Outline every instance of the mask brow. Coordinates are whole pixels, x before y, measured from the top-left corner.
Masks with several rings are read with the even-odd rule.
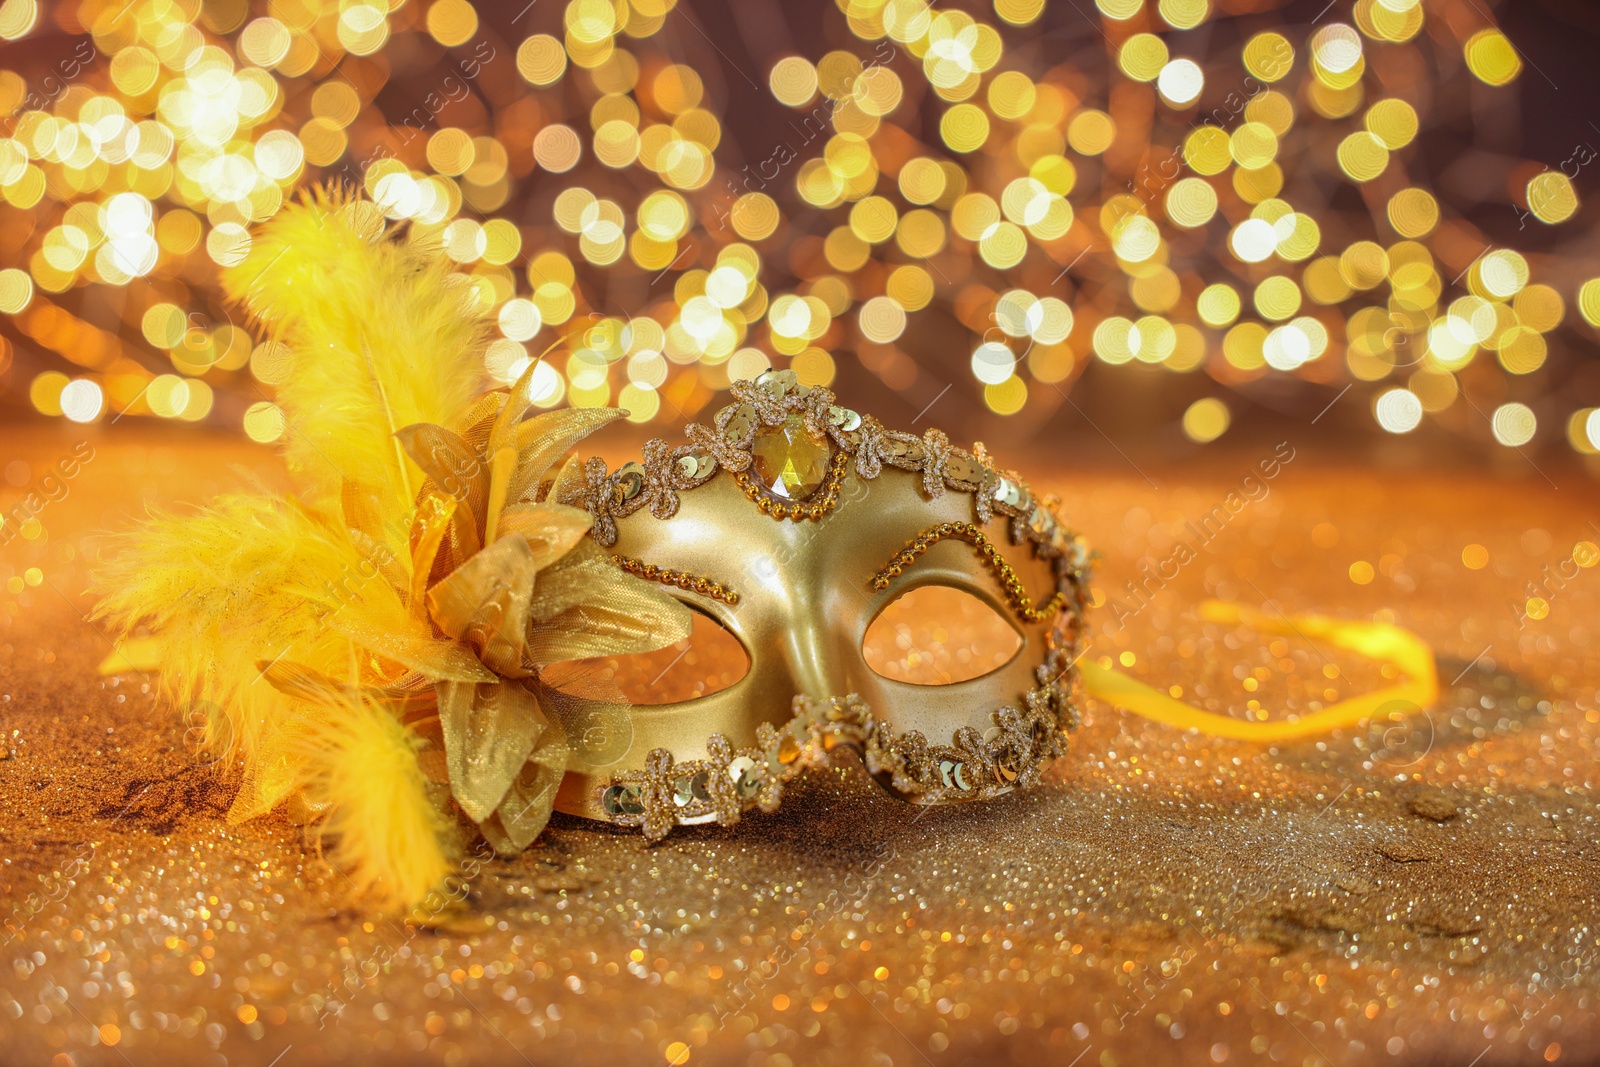
[[[670,568],[659,567],[628,556],[613,554],[611,559],[621,570],[642,579],[672,586],[699,594],[734,606],[739,600],[739,594],[721,583],[706,577]]]
[[[888,590],[893,578],[900,576],[908,566],[935,544],[943,540],[954,539],[969,544],[1001,585],[1011,610],[1024,622],[1037,623],[1053,617],[1065,604],[1065,593],[1058,589],[1044,605],[1035,607],[1014,570],[991,540],[972,523],[954,522],[932,526],[920,533],[883,568],[872,579],[873,589]]]

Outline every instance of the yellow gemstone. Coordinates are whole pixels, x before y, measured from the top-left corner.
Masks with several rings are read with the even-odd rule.
[[[781,426],[756,436],[751,447],[756,473],[774,495],[792,500],[805,500],[823,484],[831,453],[828,443],[812,436],[806,428],[802,416],[789,416]]]

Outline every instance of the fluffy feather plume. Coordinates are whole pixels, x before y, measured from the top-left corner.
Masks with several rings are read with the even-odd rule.
[[[480,396],[484,310],[437,245],[383,235],[383,215],[370,203],[319,193],[270,221],[226,282],[289,354],[277,398],[287,417],[286,456],[299,496],[238,493],[188,515],[160,514],[108,542],[96,575],[97,615],[136,643],[169,694],[207,712],[209,744],[242,759],[243,781],[230,818],[246,819],[292,800],[331,841],[329,858],[368,899],[384,907],[415,906],[443,884],[460,852],[461,813],[510,851],[526,846],[545,825],[567,751],[539,696],[546,652],[573,658],[663,647],[689,634],[689,611],[665,592],[605,564],[583,571],[578,587],[550,579],[592,560],[598,549],[580,544],[592,518],[538,493],[545,469],[615,413],[549,412],[525,423],[527,379],[506,392]],[[126,669],[127,649],[120,649],[110,669]],[[548,583],[557,598],[533,595]]]
[[[282,498],[242,494],[223,497],[188,516],[156,512],[143,524],[107,539],[92,589],[101,596],[94,614],[122,632],[148,628],[163,688],[175,699],[208,713],[208,744],[217,752],[252,760],[268,725],[288,713],[283,697],[264,678],[257,662],[282,657],[325,667],[348,662],[352,643],[321,624],[326,617],[362,595],[372,568],[341,533],[328,529],[305,510]]]
[[[287,350],[288,362],[275,398],[286,414],[286,457],[309,501],[337,508],[347,498],[346,481],[380,510],[385,544],[400,546],[422,475],[396,445],[395,431],[415,423],[460,426],[482,391],[481,351],[489,324],[486,306],[433,243],[385,238],[383,217],[374,205],[336,192],[315,194],[281,211],[258,231],[245,261],[224,273],[224,285]]]
[[[317,827],[328,841],[327,858],[353,884],[356,893],[380,908],[399,910],[416,905],[445,882],[460,844],[458,828],[430,795],[429,784],[417,760],[420,738],[386,709],[353,697],[312,720],[295,745],[301,767],[300,786],[308,803],[326,812]]]

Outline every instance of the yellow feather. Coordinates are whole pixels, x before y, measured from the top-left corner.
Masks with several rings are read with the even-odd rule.
[[[129,531],[109,537],[95,571],[92,589],[102,595],[94,614],[122,632],[148,629],[146,648],[155,653],[164,690],[208,716],[208,741],[216,751],[252,759],[266,722],[289,713],[281,697],[262,676],[258,662],[282,657],[325,669],[347,663],[352,643],[324,624],[331,615],[384,604],[387,586],[341,531],[326,528],[304,510],[283,499],[243,494],[223,497],[190,515],[157,514]],[[406,614],[391,590],[396,612]]]
[[[389,685],[411,670],[435,680],[479,681],[492,678],[464,647],[438,638],[430,622],[407,608],[414,584],[410,527],[423,472],[402,450],[395,431],[419,423],[465,430],[483,390],[481,352],[491,323],[476,290],[431,240],[387,237],[376,207],[337,191],[317,193],[282,211],[259,231],[245,260],[225,274],[225,284],[287,353],[288,365],[276,397],[287,418],[286,460],[302,496],[288,499],[261,492],[228,496],[190,515],[157,514],[127,533],[110,537],[96,572],[97,614],[128,638],[108,666],[153,661],[167,693],[207,712],[209,744],[244,760],[244,779],[231,818],[259,815],[295,793],[331,841],[329,857],[360,892],[386,908],[415,905],[442,885],[459,853],[460,828],[418,764],[422,741],[387,707],[351,695],[313,704],[274,689],[261,665],[284,661],[360,685]],[[506,497],[511,464],[502,459],[498,502]]]
[[[382,514],[383,531],[367,531],[394,548],[403,545],[420,473],[397,447],[393,431],[423,421],[459,430],[483,389],[481,353],[491,325],[486,305],[435,242],[384,237],[381,216],[372,205],[339,192],[324,192],[284,209],[260,229],[245,260],[223,275],[227,288],[287,351],[290,365],[275,398],[286,414],[286,457],[309,501],[335,511],[346,480],[373,495]]]
[[[362,678],[352,664],[371,658],[334,626],[403,635],[419,626],[391,587],[338,529],[330,529],[293,501],[261,495],[234,495],[185,517],[160,513],[126,533],[112,536],[94,575],[102,599],[95,612],[120,630],[147,629],[164,688],[177,699],[210,711],[209,739],[215,748],[244,758],[244,784],[230,817],[234,821],[263,813],[295,791],[324,816],[317,827],[330,838],[330,860],[375,904],[389,909],[414,905],[442,884],[458,851],[455,825],[432,799],[417,759],[418,738],[385,709],[352,699],[328,708],[287,698],[266,680],[259,661],[279,659]]]
[[[299,784],[309,804],[326,810],[317,830],[332,841],[326,856],[360,895],[379,907],[397,910],[414,906],[442,887],[451,873],[460,847],[458,826],[430,795],[429,784],[416,756],[422,741],[384,708],[354,698],[311,720],[298,741]]]

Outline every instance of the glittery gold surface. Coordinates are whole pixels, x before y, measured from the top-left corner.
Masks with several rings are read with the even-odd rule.
[[[682,829],[661,845],[563,818],[523,857],[470,863],[466,907],[428,930],[347,910],[341,878],[285,817],[227,827],[228,778],[193,755],[181,709],[158,705],[137,677],[96,678],[107,645],[79,613],[91,531],[120,523],[146,500],[196,500],[238,482],[232,463],[274,468],[246,445],[95,432],[92,457],[67,478],[55,466],[81,438],[34,429],[0,434],[0,508],[40,495],[37,524],[0,549],[0,911],[0,1059],[7,1063],[829,1063],[1436,1063],[1589,1062],[1597,1055],[1594,754],[1600,669],[1593,626],[1600,595],[1592,485],[1577,471],[1478,473],[1350,468],[1336,450],[1302,445],[1272,480],[1246,479],[1272,448],[1234,445],[1193,468],[1147,461],[1072,472],[1039,459],[1028,474],[1102,550],[1092,653],[1214,710],[1306,709],[1380,684],[1379,669],[1307,644],[1198,622],[1190,609],[1206,595],[1358,617],[1384,613],[1435,644],[1445,695],[1425,719],[1270,749],[1190,736],[1093,704],[1046,787],[979,806],[911,809],[882,795],[854,765],[815,775],[772,815],[752,815],[732,829]]]

